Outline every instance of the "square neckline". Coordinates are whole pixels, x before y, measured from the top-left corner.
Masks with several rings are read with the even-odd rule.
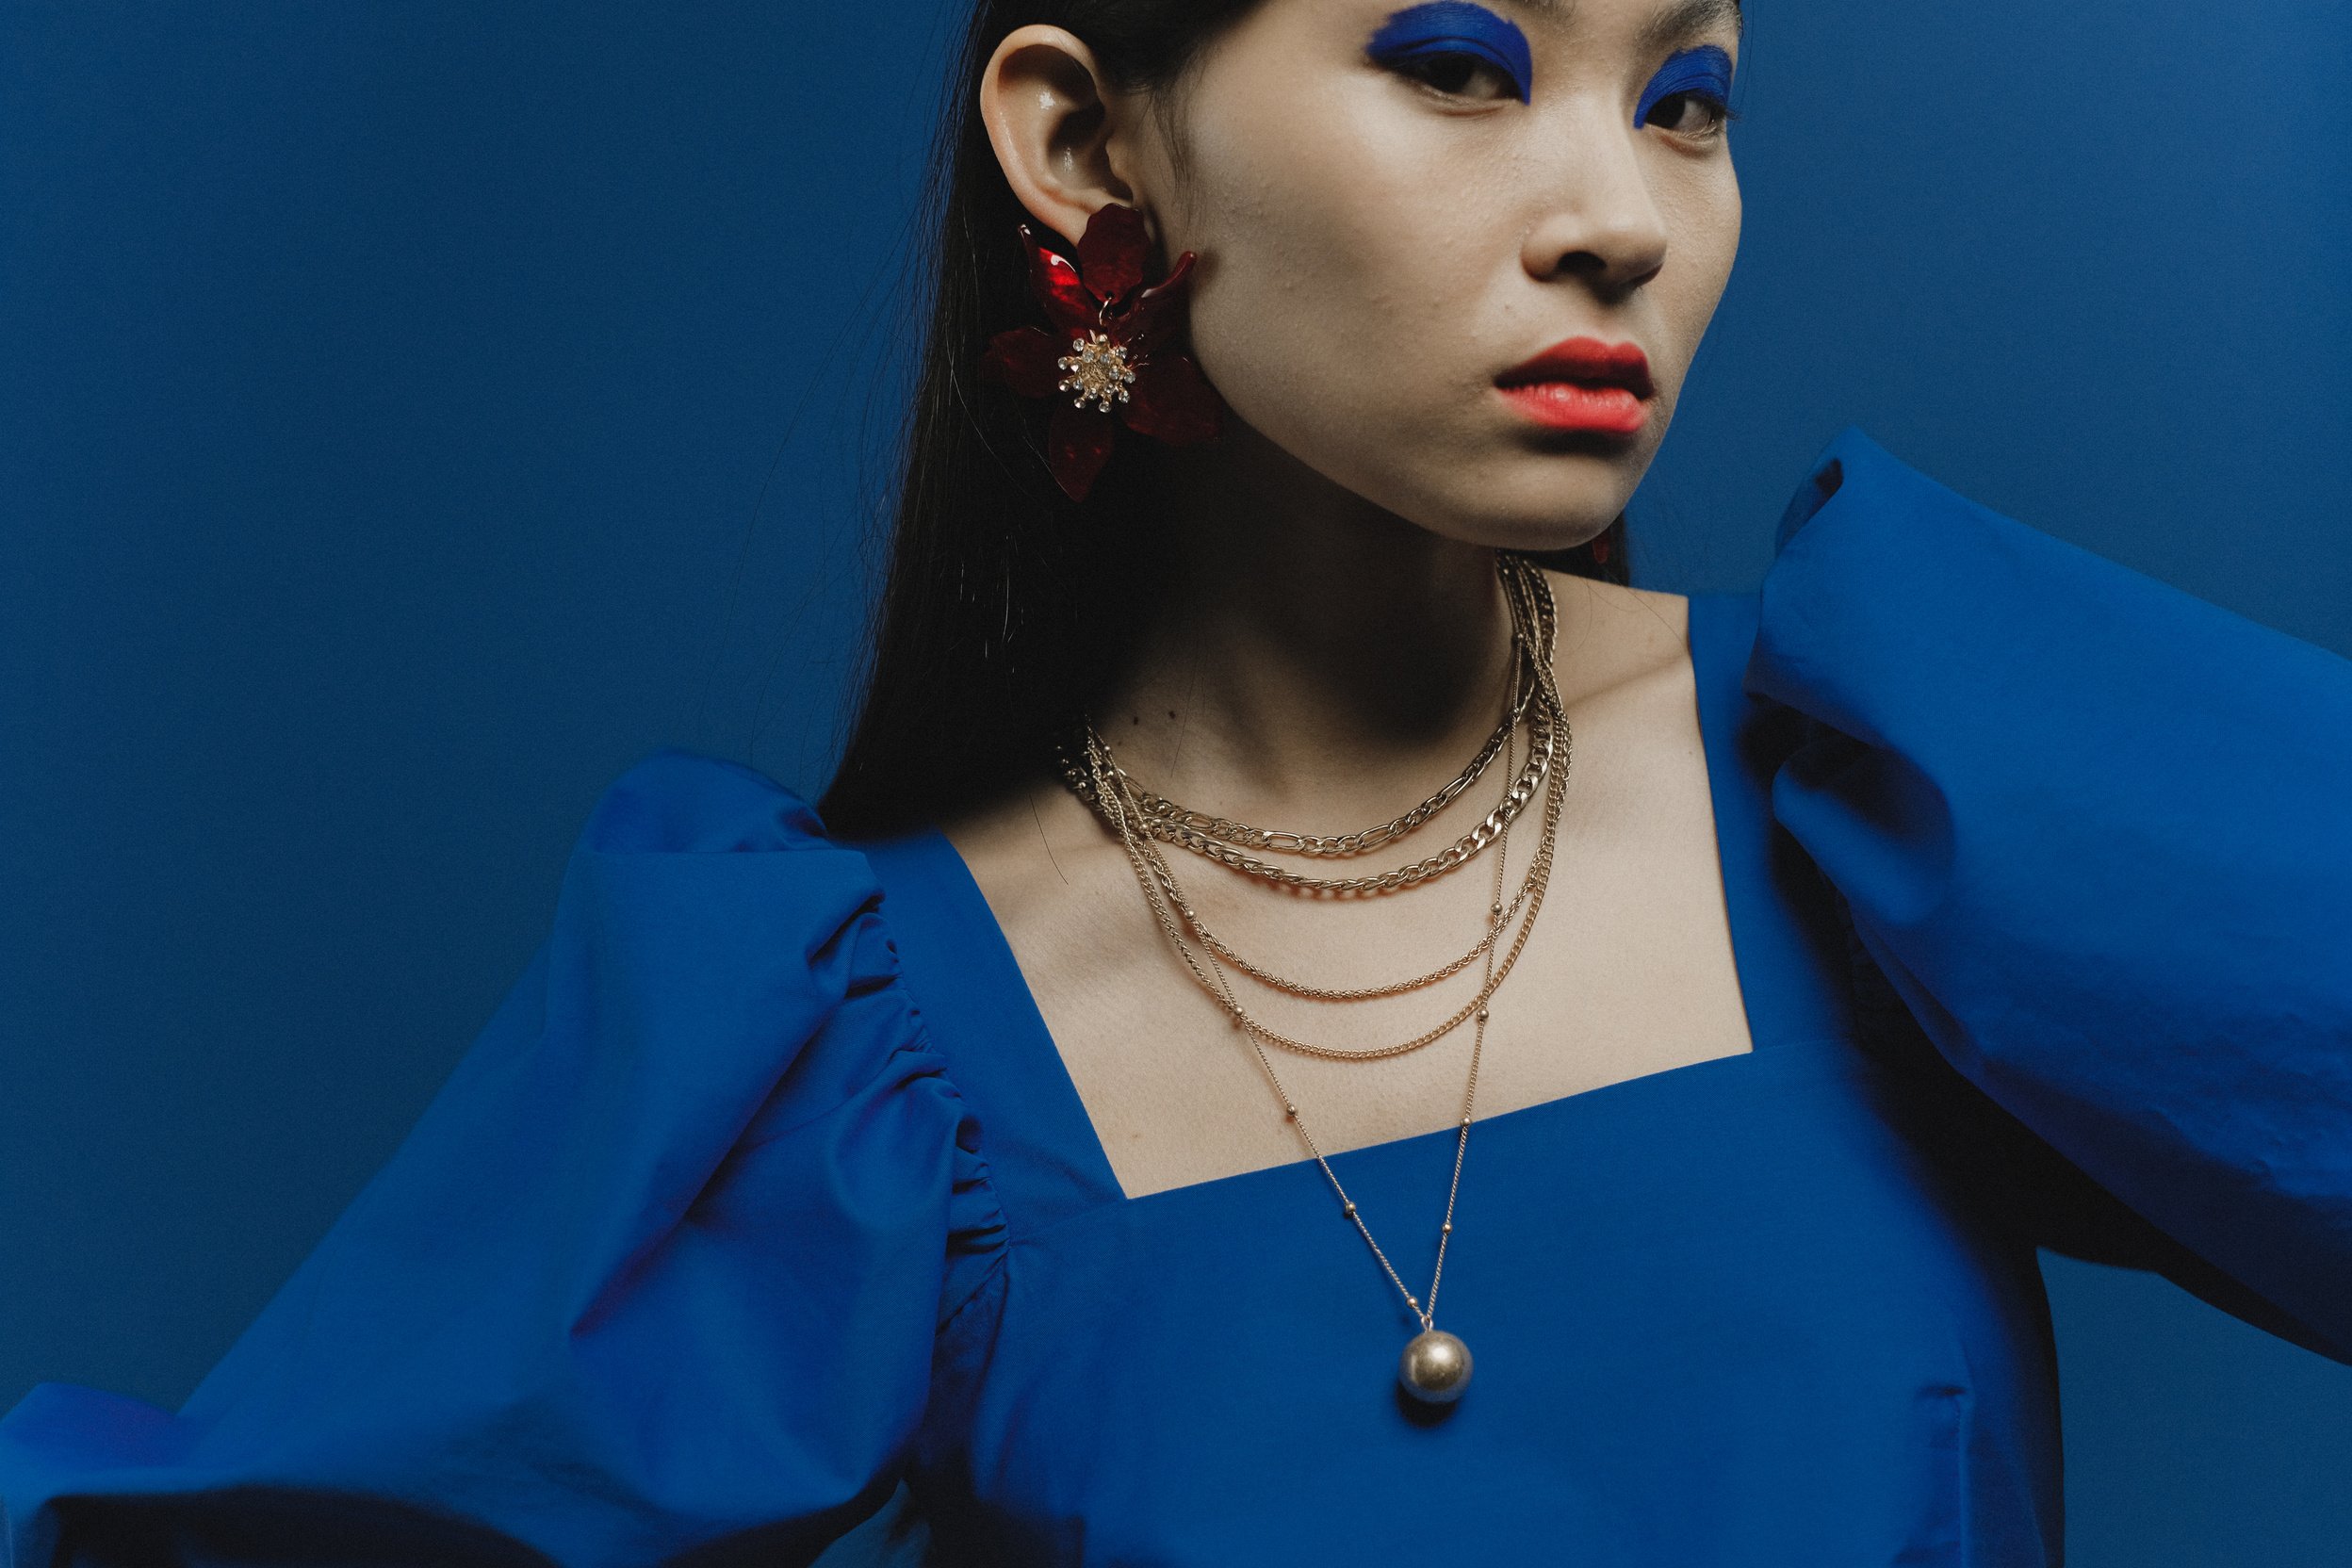
[[[1028,1081],[1023,1109],[1067,1123],[1062,1135],[1074,1147],[1058,1151],[1102,1203],[1129,1207],[1250,1180],[1294,1180],[1317,1167],[1312,1154],[1133,1195],[1120,1183],[1089,1111],[998,918],[961,853],[939,827],[929,825],[901,841],[906,849],[936,863],[939,884],[957,904],[956,923],[981,938],[979,962],[998,1001],[1011,1012],[1007,1033],[1020,1037],[1021,1076]],[[1711,642],[1700,629],[1754,595],[1697,594],[1686,596],[1685,654],[1691,666],[1720,890],[1724,900],[1727,932],[1750,1048],[1653,1070],[1475,1118],[1478,1125],[1512,1123],[1565,1114],[1568,1107],[1637,1086],[1689,1081],[1807,1039],[1842,1037],[1771,1028],[1755,956],[1761,932],[1756,889],[1734,873],[1724,841],[1727,807],[1744,792],[1727,764],[1734,746],[1719,712],[1710,720],[1709,684],[1724,676],[1701,650]],[[1397,1156],[1457,1134],[1452,1122],[1433,1129],[1358,1145],[1325,1155],[1332,1164]]]

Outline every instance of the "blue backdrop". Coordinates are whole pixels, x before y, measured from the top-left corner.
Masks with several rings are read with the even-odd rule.
[[[905,359],[900,269],[929,260],[906,226],[951,0],[830,9],[776,4],[0,1],[0,1406],[40,1378],[91,1381],[175,1404],[390,1151],[537,941],[569,839],[605,781],[664,742],[738,755],[805,789],[825,777],[871,562],[872,452]],[[2352,655],[2352,195],[2334,88],[2352,64],[2352,22],[2335,0],[1992,0],[1968,7],[1755,6],[1735,138],[1749,205],[1743,255],[1665,450],[1633,509],[1644,580],[1678,590],[1751,587],[1804,464],[1846,420],[1978,499],[2289,631]],[[2352,1377],[2138,1276],[2051,1261],[2064,1364],[2073,1560],[2080,1566],[2341,1564],[2352,1519]]]

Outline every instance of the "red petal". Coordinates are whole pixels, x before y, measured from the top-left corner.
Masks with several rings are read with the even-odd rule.
[[[1188,251],[1179,257],[1166,279],[1140,293],[1113,335],[1138,353],[1146,353],[1170,337],[1183,319],[1188,282],[1197,256]]]
[[[1136,208],[1114,202],[1095,212],[1078,244],[1079,266],[1086,287],[1102,302],[1116,303],[1140,286],[1151,242],[1142,215]]]
[[[1048,429],[1048,466],[1064,492],[1074,501],[1084,500],[1112,450],[1116,428],[1113,418],[1090,406],[1082,410],[1066,401],[1056,404]]]
[[[1053,323],[1066,333],[1077,334],[1096,327],[1100,315],[1100,304],[1081,280],[1078,270],[1059,254],[1038,244],[1025,224],[1020,232],[1030,255],[1029,276],[1032,289]]]
[[[1063,373],[1056,362],[1070,351],[1068,341],[1033,327],[1021,327],[995,335],[981,362],[982,368],[1021,397],[1041,399],[1056,395]]]
[[[1221,427],[1224,402],[1188,356],[1171,354],[1140,363],[1123,413],[1128,426],[1140,433],[1175,446],[1195,444],[1214,437]]]

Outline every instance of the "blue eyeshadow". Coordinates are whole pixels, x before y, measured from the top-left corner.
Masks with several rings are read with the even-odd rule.
[[[1474,55],[1502,71],[1511,80],[1521,102],[1529,102],[1533,66],[1527,39],[1516,24],[1484,7],[1462,0],[1439,0],[1407,8],[1391,14],[1366,46],[1370,58],[1384,66],[1446,55]]]
[[[1633,122],[1638,128],[1646,122],[1651,111],[1659,101],[1687,91],[1722,106],[1728,106],[1734,71],[1727,52],[1716,45],[1704,45],[1677,52],[1666,60],[1641,95]]]

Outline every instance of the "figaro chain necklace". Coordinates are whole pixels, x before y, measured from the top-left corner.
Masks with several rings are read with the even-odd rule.
[[[1400,890],[1459,868],[1485,849],[1529,801],[1541,785],[1553,756],[1551,730],[1541,710],[1532,716],[1531,734],[1536,738],[1524,771],[1497,807],[1457,842],[1419,862],[1369,875],[1331,878],[1313,876],[1258,859],[1242,851],[1261,847],[1317,858],[1359,855],[1413,831],[1475,782],[1522,722],[1530,721],[1529,705],[1541,696],[1556,630],[1557,606],[1540,570],[1514,557],[1498,557],[1497,569],[1511,614],[1514,676],[1513,696],[1494,734],[1464,771],[1417,808],[1388,823],[1356,834],[1323,836],[1262,829],[1185,808],[1139,786],[1118,763],[1092,725],[1083,725],[1085,754],[1100,756],[1109,778],[1124,792],[1127,815],[1147,837],[1176,845],[1242,874],[1304,893],[1348,897]],[[1103,808],[1091,767],[1079,767],[1065,750],[1062,775],[1074,792],[1100,812]]]
[[[1155,916],[1186,965],[1243,1031],[1290,1121],[1339,1199],[1342,1216],[1353,1225],[1422,1328],[1400,1354],[1396,1376],[1404,1392],[1427,1405],[1446,1405],[1459,1398],[1468,1384],[1473,1358],[1462,1340],[1435,1327],[1435,1314],[1471,1127],[1489,1011],[1488,1002],[1499,984],[1494,940],[1506,923],[1504,895],[1511,812],[1504,814],[1491,841],[1496,850],[1487,938],[1469,956],[1483,956],[1485,972],[1478,998],[1464,1011],[1474,1021],[1473,1045],[1449,1186],[1427,1302],[1410,1290],[1344,1186],[1272,1065],[1266,1044],[1347,1059],[1364,1059],[1413,1049],[1451,1029],[1451,1022],[1404,1046],[1350,1053],[1310,1047],[1265,1029],[1240,1005],[1226,967],[1239,958],[1205,932],[1156,849],[1151,817],[1179,816],[1226,828],[1239,825],[1188,811],[1136,787],[1089,725],[1085,730],[1083,770],[1065,754],[1065,777],[1118,835]],[[1567,721],[1550,668],[1551,605],[1548,585],[1536,568],[1507,555],[1496,565],[1535,678],[1524,687],[1515,675],[1498,748],[1490,743],[1446,795],[1459,794],[1501,749],[1508,771],[1517,727],[1532,696],[1536,712],[1530,760],[1543,757],[1544,838],[1529,881],[1511,906],[1528,905],[1519,937],[1501,967],[1505,976],[1531,927],[1552,856],[1567,767]],[[1410,987],[1378,987],[1351,992],[1323,991],[1259,976],[1283,989],[1335,1001],[1395,993]],[[1346,838],[1401,837],[1420,822]],[[1562,740],[1558,767],[1552,766],[1548,731],[1556,727]],[[1264,837],[1324,844],[1336,841],[1266,832]],[[1184,931],[1188,925],[1206,949],[1197,957]],[[1523,636],[1531,624],[1542,627],[1542,639]]]

